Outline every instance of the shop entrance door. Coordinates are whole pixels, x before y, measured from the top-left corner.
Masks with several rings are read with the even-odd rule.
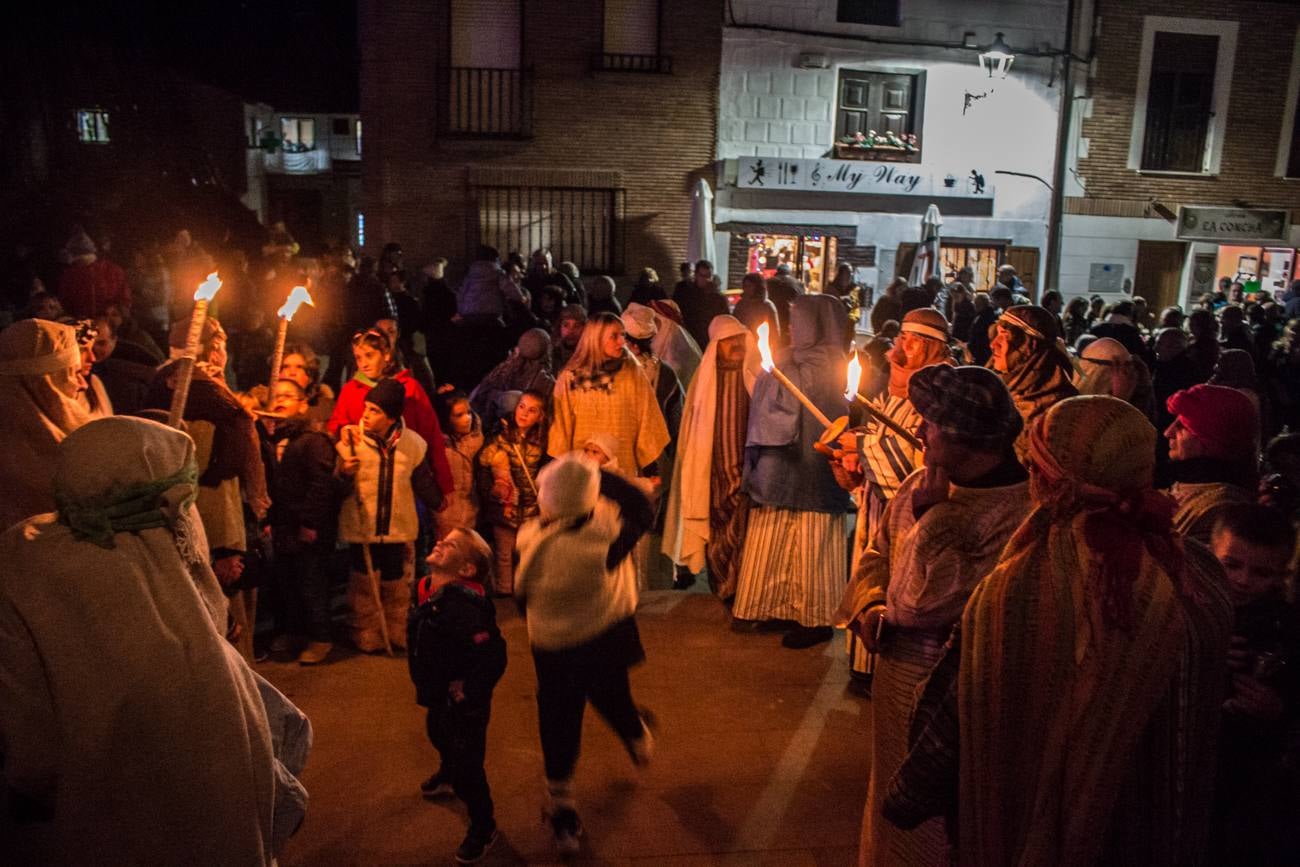
[[[1139,241],[1134,281],[1134,294],[1146,298],[1150,309],[1157,313],[1165,307],[1178,304],[1181,276],[1186,253],[1186,245],[1182,242]]]

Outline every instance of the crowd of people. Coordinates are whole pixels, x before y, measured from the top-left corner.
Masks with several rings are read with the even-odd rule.
[[[184,788],[275,781],[247,802],[227,800],[230,863],[268,862],[301,820],[309,722],[250,667],[269,658],[312,666],[338,660],[334,602],[342,590],[348,643],[363,653],[403,652],[441,764],[421,791],[465,801],[471,824],[456,859],[474,864],[498,837],[484,761],[492,697],[507,663],[494,600],[512,599],[524,616],[534,665],[549,819],[559,853],[578,853],[582,831],[573,788],[585,705],[590,701],[641,767],[654,756],[655,717],[634,701],[628,671],[645,659],[634,615],[646,587],[691,588],[703,575],[737,631],[776,635],[792,651],[822,645],[843,628],[850,671],[870,696],[872,760],[861,842],[862,864],[1295,863],[1300,857],[1300,620],[1292,599],[1300,490],[1300,280],[1282,298],[1248,297],[1231,280],[1188,311],[1045,292],[1037,305],[1008,264],[990,292],[976,291],[968,269],[912,287],[900,278],[872,300],[843,262],[823,292],[808,292],[788,269],[745,275],[734,307],[707,261],[685,264],[672,291],[647,267],[623,306],[614,281],[535,250],[529,258],[482,247],[454,289],[443,258],[411,270],[395,242],[372,260],[343,247],[309,260],[279,224],[258,251],[203,247],[186,230],[116,266],[109,239],[73,231],[52,274],[29,252],[10,266],[0,344],[0,512],[6,568],[0,591],[0,764],[21,850],[58,861],[69,827],[148,862],[149,839],[112,839],[111,827],[146,807],[185,827]],[[100,719],[117,698],[83,694],[64,712],[67,678],[134,666],[212,682],[177,708],[152,691],[126,721]],[[243,745],[203,769],[174,755],[185,714]],[[277,354],[274,312],[295,284],[314,296]],[[125,777],[100,759],[150,749],[170,770]],[[200,331],[191,332],[191,291],[211,271],[223,282]],[[86,640],[137,623],[142,638],[118,656]],[[112,573],[130,588],[112,598],[93,579]],[[859,362],[858,399],[845,401],[848,361]]]

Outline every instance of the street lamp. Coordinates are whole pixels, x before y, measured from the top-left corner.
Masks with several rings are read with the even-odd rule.
[[[981,67],[987,74],[989,78],[997,77],[1001,79],[1005,79],[1015,58],[1014,54],[1004,40],[1002,32],[997,32],[993,43],[978,55]]]

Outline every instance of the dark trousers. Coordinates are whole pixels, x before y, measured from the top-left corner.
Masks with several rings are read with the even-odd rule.
[[[369,545],[372,564],[381,581],[394,581],[403,577],[405,566],[405,543],[373,543]],[[367,570],[364,552],[365,546],[361,544],[350,544],[349,549],[349,563],[352,571],[364,574]]]
[[[275,616],[277,629],[290,635],[304,635],[313,641],[331,642],[330,613],[330,593],[331,575],[328,551],[318,544],[300,546],[291,551],[277,551],[275,558]]]
[[[494,823],[494,807],[484,768],[487,734],[490,712],[490,700],[479,707],[467,707],[465,702],[458,704],[444,702],[428,708],[426,719],[426,730],[430,741],[441,756],[441,771],[446,774],[454,792],[466,805],[472,828],[491,827]]]
[[[625,743],[640,739],[644,733],[641,717],[632,697],[628,675],[629,661],[627,654],[601,652],[602,638],[580,648],[555,652],[534,650],[540,737],[543,751],[545,772],[548,780],[566,780],[572,776],[579,755],[584,712],[588,700]]]

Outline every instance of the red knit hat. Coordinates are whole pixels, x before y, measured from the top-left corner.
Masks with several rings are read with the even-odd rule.
[[[1167,400],[1167,408],[1209,451],[1211,456],[1236,460],[1250,457],[1258,447],[1259,425],[1258,409],[1248,396],[1238,389],[1208,384],[1200,384],[1174,394]]]

